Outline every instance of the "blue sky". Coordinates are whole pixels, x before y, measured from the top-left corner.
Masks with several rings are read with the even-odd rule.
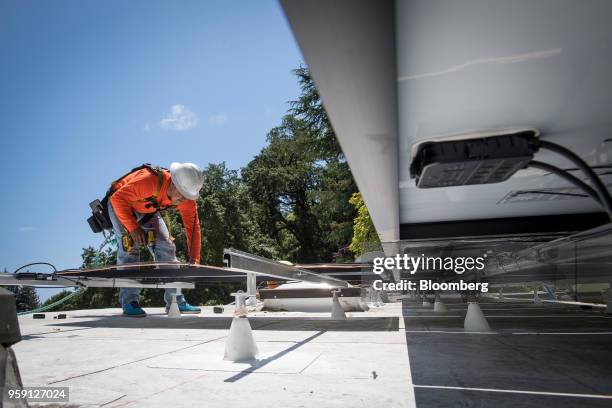
[[[144,161],[167,166],[173,161],[193,162],[203,165],[225,161],[230,168],[243,167],[264,147],[266,133],[279,122],[288,107],[287,101],[297,98],[299,89],[291,70],[299,66],[302,58],[278,2],[270,0],[246,1],[98,1],[62,0],[46,1],[0,0],[0,148],[5,179],[0,198],[3,231],[0,249],[0,267],[10,271],[27,262],[48,261],[60,268],[79,267],[81,249],[89,245],[99,246],[102,236],[91,232],[86,222],[89,201],[103,195],[110,181]]]

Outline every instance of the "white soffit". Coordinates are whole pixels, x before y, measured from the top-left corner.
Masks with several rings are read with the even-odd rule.
[[[594,212],[602,210],[589,198],[511,202],[503,200],[510,192],[520,190],[541,190],[569,186],[557,177],[534,170],[521,170],[508,181],[497,184],[431,189],[417,189],[409,174],[411,146],[416,142],[439,136],[488,129],[531,127],[541,130],[543,138],[564,145],[579,154],[592,165],[609,165],[612,161],[612,78],[612,0],[459,0],[445,1],[405,0],[396,2],[397,83],[399,120],[400,220],[401,224]],[[566,168],[575,167],[557,155],[541,151],[535,159]],[[605,176],[604,181],[611,184],[610,176]]]
[[[305,58],[354,177],[367,205],[376,228],[382,241],[394,241],[399,239],[398,145],[397,128],[396,67],[392,1],[350,0],[281,0],[282,5],[298,43]]]

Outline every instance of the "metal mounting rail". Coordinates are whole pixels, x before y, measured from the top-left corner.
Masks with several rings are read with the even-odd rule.
[[[234,271],[242,271],[246,273],[254,273],[260,275],[264,275],[281,278],[287,280],[302,281],[316,283],[325,283],[337,287],[346,287],[351,286],[346,281],[303,269],[292,265],[285,264],[262,257],[231,248],[224,250],[224,260],[225,266]]]

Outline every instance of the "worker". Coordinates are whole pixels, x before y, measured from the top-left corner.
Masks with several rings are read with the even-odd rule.
[[[199,264],[201,243],[200,228],[196,200],[204,181],[203,171],[196,165],[191,163],[172,163],[169,170],[145,165],[135,169],[112,184],[108,206],[108,214],[115,234],[118,239],[117,265],[139,262],[140,245],[146,245],[156,262],[177,262],[175,245],[172,240],[168,227],[159,211],[171,207],[176,207],[180,214],[185,229],[190,263]],[[120,288],[119,299],[125,316],[136,317],[145,317],[146,313],[141,307],[139,301],[140,288]],[[166,312],[168,312],[172,298],[176,293],[179,312],[184,313],[198,314],[202,309],[190,305],[176,288],[166,288],[165,292]],[[121,242],[134,243],[126,248]]]

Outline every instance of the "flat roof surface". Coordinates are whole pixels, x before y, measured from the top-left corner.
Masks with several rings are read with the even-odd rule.
[[[150,315],[144,319],[121,317],[121,309],[69,311],[67,320],[52,319],[59,313],[46,313],[45,320],[34,320],[31,315],[19,318],[23,340],[14,346],[24,385],[70,386],[70,402],[78,406],[131,407],[187,407],[192,406],[223,407],[245,405],[260,407],[331,407],[364,406],[409,407],[414,406],[405,336],[401,324],[401,303],[395,303],[372,309],[365,313],[347,313],[350,321],[331,321],[327,313],[256,312],[248,315],[260,353],[260,360],[253,365],[223,361],[223,354],[233,312],[232,307],[226,307],[223,315],[213,314],[212,307],[204,307],[201,315],[169,320],[161,308],[145,308]]]
[[[417,407],[541,407],[545,406],[566,407],[612,407],[612,316],[605,315],[601,309],[584,310],[578,307],[543,304],[535,304],[531,301],[505,301],[481,300],[481,308],[491,327],[492,333],[472,334],[462,332],[467,305],[456,299],[446,299],[448,312],[434,313],[432,308],[425,308],[415,300],[405,300],[403,309],[406,335]]]
[[[481,308],[491,325],[492,333],[463,333],[466,306],[457,296],[444,296],[448,312],[435,313],[416,299],[387,304],[364,313],[347,313],[349,321],[330,321],[327,313],[253,312],[249,318],[260,353],[260,360],[253,365],[227,362],[222,359],[233,310],[226,306],[224,314],[213,314],[211,307],[205,307],[200,315],[168,320],[161,308],[146,308],[150,315],[143,319],[120,317],[120,309],[70,311],[66,320],[52,319],[58,313],[47,313],[45,320],[35,320],[30,316],[20,318],[23,341],[14,346],[25,385],[70,386],[71,402],[79,406],[132,407],[192,406],[223,407],[247,404],[259,407],[345,407],[349,406],[428,407],[609,407],[612,403],[612,319],[599,309],[586,310],[573,306],[534,303],[528,300],[481,300]]]

